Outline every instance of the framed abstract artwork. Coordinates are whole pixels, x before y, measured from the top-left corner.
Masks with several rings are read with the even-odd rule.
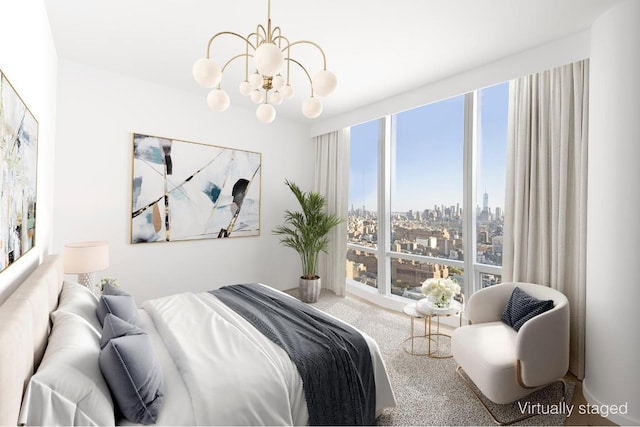
[[[260,153],[134,133],[133,138],[132,206],[131,216],[131,243],[163,242],[250,236],[258,236],[260,232],[261,162]]]
[[[35,246],[36,216],[38,123],[4,74],[0,70],[0,152],[2,159],[0,170],[0,270],[3,270]]]

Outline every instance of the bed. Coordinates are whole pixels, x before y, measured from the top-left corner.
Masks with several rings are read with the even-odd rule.
[[[144,302],[140,307],[130,308],[132,298],[109,295],[99,303],[86,288],[64,281],[61,255],[50,255],[21,285],[0,308],[0,425],[33,424],[92,425],[127,424],[190,425],[304,425],[315,420],[319,398],[309,400],[308,387],[303,385],[304,372],[293,362],[295,358],[257,329],[250,317],[243,317],[218,293],[183,293]],[[376,417],[386,408],[396,405],[382,357],[375,341],[358,331],[369,352],[366,358],[371,367],[374,385],[367,397]],[[250,285],[256,292],[275,293],[286,302],[295,298],[262,285]],[[111,373],[110,366],[115,363],[135,372]],[[125,387],[131,393],[129,382],[135,383],[133,394],[123,399],[118,388]],[[107,315],[90,316],[101,304],[109,309]],[[125,407],[136,398],[143,402],[142,409]],[[104,318],[104,325],[96,323],[97,318]],[[351,349],[351,358],[358,357]],[[122,412],[134,415],[124,417]]]

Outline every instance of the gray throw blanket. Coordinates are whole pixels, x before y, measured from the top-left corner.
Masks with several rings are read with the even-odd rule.
[[[299,301],[280,294],[276,291],[257,284],[243,284],[224,287],[210,292],[249,322],[268,338],[284,349],[295,364],[302,379],[309,415],[309,425],[373,425],[375,421],[375,383],[372,362],[368,346],[361,334],[351,327],[336,321],[324,313]]]

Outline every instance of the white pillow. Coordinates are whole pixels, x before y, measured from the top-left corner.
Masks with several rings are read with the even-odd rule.
[[[58,311],[54,323],[46,351],[40,366],[35,374],[31,377],[24,396],[19,420],[19,424],[37,425],[114,425],[115,421],[113,403],[109,390],[101,373],[98,361],[100,350],[99,336],[95,333],[89,323],[76,314]]]
[[[94,294],[86,287],[77,283],[64,280],[57,309],[50,315],[54,323],[59,312],[63,312],[72,313],[80,317],[90,324],[92,328],[99,337],[101,334],[102,328],[98,319],[96,312],[98,305],[98,300]]]

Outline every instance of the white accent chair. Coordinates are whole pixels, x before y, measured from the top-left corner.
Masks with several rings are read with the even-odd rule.
[[[512,282],[487,287],[473,294],[468,300],[465,312],[470,324],[456,329],[452,335],[451,346],[453,357],[459,366],[466,374],[483,394],[491,401],[497,404],[505,404],[513,402],[544,386],[561,379],[567,373],[569,361],[569,304],[567,299],[561,292],[545,286],[530,283]],[[501,316],[513,290],[516,286],[531,296],[541,300],[553,300],[554,308],[529,320],[517,331],[501,321]],[[505,424],[498,420],[493,418],[499,424]]]

